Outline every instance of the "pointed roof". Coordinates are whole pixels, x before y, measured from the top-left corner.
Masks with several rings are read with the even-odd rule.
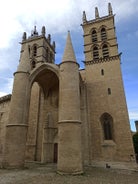
[[[68,31],[67,40],[66,39],[66,44],[63,56],[62,61],[62,62],[71,61],[76,62],[76,59],[73,47],[70,34],[70,31]]]

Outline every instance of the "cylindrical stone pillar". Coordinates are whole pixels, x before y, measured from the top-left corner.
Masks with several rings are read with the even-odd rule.
[[[59,88],[60,93],[59,100],[59,112],[58,133],[58,163],[57,168],[59,173],[66,174],[79,174],[83,172],[82,163],[82,159],[81,138],[81,131],[80,110],[80,101],[79,80],[79,75],[78,64],[75,62],[65,61],[67,62],[62,62],[60,65],[60,80],[59,84],[60,90]]]
[[[10,107],[8,123],[6,127],[5,149],[5,153],[4,164],[3,162],[4,167],[22,167],[24,166],[25,154],[26,141],[27,127],[27,111],[29,104],[26,103],[28,103],[27,96],[27,90],[28,80],[29,74],[26,72],[21,72],[19,71],[15,73],[13,89]]]

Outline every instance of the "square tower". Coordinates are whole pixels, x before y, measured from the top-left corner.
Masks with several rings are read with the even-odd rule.
[[[109,162],[126,162],[130,161],[134,157],[134,153],[130,128],[127,108],[124,90],[121,71],[120,62],[120,55],[122,55],[118,53],[118,46],[115,31],[114,16],[112,10],[111,4],[109,2],[108,7],[108,15],[101,17],[99,15],[98,8],[95,8],[95,19],[91,20],[87,20],[85,12],[83,12],[83,22],[82,26],[84,33],[84,39],[85,67],[87,96],[88,114],[89,133],[90,157],[91,163],[96,162],[102,161]]]

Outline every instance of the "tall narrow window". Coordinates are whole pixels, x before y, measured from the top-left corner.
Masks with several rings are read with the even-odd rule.
[[[46,51],[46,59],[48,63],[49,57],[49,50],[47,46]]]
[[[92,33],[92,42],[97,42],[97,35],[96,30],[93,30]]]
[[[104,139],[107,140],[112,140],[111,127],[111,123],[107,120],[106,119],[103,123],[104,135]]]
[[[32,69],[36,67],[36,64],[34,60],[33,60],[31,64]]]
[[[0,113],[0,121],[1,121],[3,114],[4,113]]]
[[[50,63],[53,63],[53,56],[51,51],[50,54]]]
[[[113,138],[113,120],[110,114],[106,113],[105,113],[101,116],[101,120],[103,131],[104,139],[107,140],[112,140]]]
[[[102,41],[107,39],[106,29],[104,28],[102,28],[101,31],[101,39]]]
[[[109,57],[109,52],[107,44],[104,44],[102,48],[103,58],[105,58]]]
[[[34,45],[33,50],[33,55],[34,57],[37,56],[37,47],[38,46]]]
[[[111,90],[112,89],[108,88],[108,95],[111,95]]]
[[[99,59],[99,51],[97,46],[96,45],[93,49],[93,59]]]
[[[101,75],[104,75],[104,71],[105,70],[101,69]]]

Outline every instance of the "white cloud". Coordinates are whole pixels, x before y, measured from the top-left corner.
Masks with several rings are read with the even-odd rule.
[[[0,96],[2,96],[8,94],[12,92],[13,82],[13,78],[4,78],[0,77],[1,86],[0,87]]]
[[[0,91],[0,97],[7,95],[8,94]]]
[[[34,24],[39,24],[37,25],[45,24],[49,31],[52,32],[56,31],[57,32],[62,32],[66,31],[71,28],[76,29],[76,25],[78,28],[81,22],[82,11],[85,10],[87,15],[90,19],[94,18],[94,11],[95,13],[94,7],[97,6],[99,7],[99,12],[101,16],[107,14],[108,0],[103,1],[99,0],[92,1],[88,0],[49,0],[41,0],[37,1],[31,0],[5,0],[1,2],[0,11],[0,20],[1,24],[0,35],[0,48],[4,48],[8,47],[10,42],[12,38],[16,37],[17,33],[20,33],[26,31],[30,33],[30,30]],[[138,5],[137,0],[131,0],[127,1],[123,0],[122,1],[118,0],[114,1],[115,0],[109,0],[112,4],[114,12],[118,15],[119,19],[123,17],[128,18],[131,14],[131,16],[135,14],[138,9]]]
[[[138,120],[138,108],[137,111],[129,111],[129,118],[134,120]]]
[[[11,93],[13,85],[13,78],[8,78],[7,81],[8,81],[6,87],[7,85],[7,91]]]
[[[40,32],[41,26],[46,25],[46,32],[51,34],[58,33],[61,37],[69,29],[74,31],[81,30],[80,26],[82,19],[82,13],[85,9],[88,20],[93,19],[96,5],[98,7],[100,16],[107,15],[108,13],[108,2],[112,2],[113,12],[117,14],[116,19],[118,21],[126,20],[130,17],[133,19],[136,14],[138,14],[138,5],[137,0],[128,0],[130,1],[122,0],[107,0],[103,1],[99,0],[92,1],[88,0],[45,0],[33,1],[35,0],[5,0],[1,2],[0,11],[0,20],[1,24],[0,35],[0,71],[12,68],[16,68],[18,63],[19,55],[19,48],[15,45],[14,47],[11,43],[16,39],[17,42],[21,41],[22,33],[26,30],[28,37],[35,23],[39,32]],[[10,86],[10,82],[6,81],[5,87],[1,91],[5,90],[6,92],[12,90],[7,86]],[[6,49],[12,48],[10,51]],[[58,46],[58,42],[56,45]]]
[[[13,64],[11,61],[13,60],[13,56],[12,52],[8,52],[10,51],[6,49],[0,49],[0,71],[7,69],[11,69]],[[1,71],[0,73],[0,78],[1,76]],[[11,56],[12,54],[12,58]]]

